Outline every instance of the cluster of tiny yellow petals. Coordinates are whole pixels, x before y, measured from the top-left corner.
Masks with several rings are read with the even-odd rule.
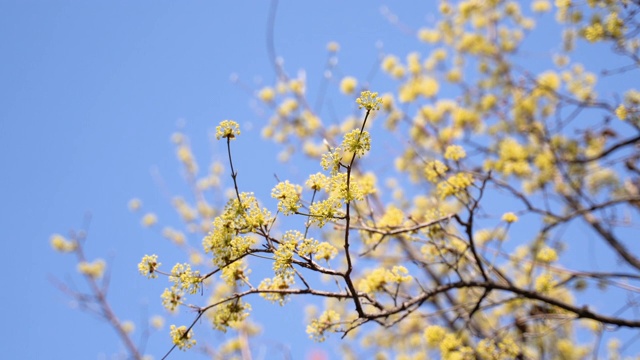
[[[302,189],[300,185],[291,184],[287,179],[287,181],[278,183],[272,190],[271,196],[279,201],[278,204],[278,210],[282,212],[284,215],[288,215],[296,213],[301,206],[300,200]]]
[[[106,266],[106,262],[101,259],[97,259],[96,261],[90,262],[83,261],[78,263],[77,267],[79,272],[84,275],[88,276],[92,278],[99,278],[103,276]]]
[[[224,267],[222,271],[221,277],[227,284],[232,286],[247,280],[247,274],[250,272],[244,264],[240,261],[237,261]]]
[[[169,312],[174,312],[179,305],[183,304],[184,300],[184,293],[179,289],[173,287],[170,289],[166,288],[162,294],[161,293],[162,304]]]
[[[332,330],[340,320],[340,314],[333,310],[326,310],[321,316],[316,319],[313,319],[307,327],[306,331],[312,339],[316,341],[321,342],[325,340],[325,333]]]
[[[163,317],[159,315],[154,315],[156,316],[151,317],[150,321],[150,325],[155,329],[157,330],[161,329],[164,325],[165,321]]]
[[[436,30],[424,28],[423,28],[418,31],[418,38],[422,41],[428,43],[435,43],[439,41],[440,39],[440,33]]]
[[[193,294],[197,293],[200,289],[202,285],[202,278],[199,271],[192,271],[191,265],[187,263],[182,264],[178,262],[173,268],[171,272],[170,281],[174,282],[176,286],[179,286],[182,290]]]
[[[559,258],[558,257],[556,250],[547,246],[545,246],[541,249],[540,249],[536,255],[536,260],[545,263],[550,263],[555,261]]]
[[[325,174],[319,173],[315,173],[317,174],[311,174],[305,184],[306,186],[312,190],[317,191],[318,191],[322,189],[327,185],[328,179]]]
[[[473,184],[473,175],[466,173],[458,173],[451,176],[445,180],[438,183],[437,187],[437,191],[440,196],[443,199],[449,196],[456,195],[466,190],[469,186]]]
[[[531,9],[535,12],[547,12],[551,10],[551,3],[547,0],[534,0],[531,5]]]
[[[176,327],[175,325],[171,325],[170,330],[170,335],[172,339],[173,344],[177,346],[179,349],[184,350],[190,349],[192,347],[196,344],[196,340],[192,338],[193,333],[190,329],[187,333],[187,327],[185,326]]]
[[[121,327],[122,331],[128,334],[130,334],[134,332],[135,328],[135,324],[131,321],[125,321],[121,323]]]
[[[273,102],[276,96],[276,93],[274,89],[270,87],[265,87],[259,91],[258,96],[262,101],[269,103]]]
[[[356,101],[361,109],[363,108],[369,111],[374,110],[380,110],[380,104],[382,103],[382,99],[379,97],[377,92],[372,92],[367,90],[362,92],[361,91],[361,95]]]
[[[437,325],[430,325],[425,328],[424,332],[424,336],[426,340],[428,347],[434,349],[438,347],[440,343],[444,338],[446,334],[446,330],[442,327]]]
[[[277,292],[289,289],[294,282],[293,276],[285,275],[287,276],[276,276],[272,279],[268,278],[263,280],[258,287],[261,290],[266,290],[268,291],[260,292],[260,296],[273,303],[278,303],[281,307],[287,302],[288,298],[287,293]]]
[[[322,155],[321,161],[321,165],[324,170],[329,170],[332,176],[336,174],[340,168],[342,157],[342,150],[339,146]]]
[[[239,124],[234,121],[230,120],[223,120],[216,128],[216,139],[219,140],[223,138],[234,139],[235,137],[240,135],[240,131]]]
[[[295,230],[290,230],[285,233],[282,238],[278,247],[274,252],[274,259],[273,268],[276,274],[280,276],[286,276],[293,275],[292,263],[295,250],[296,250],[297,244],[303,242],[303,234]]]
[[[621,104],[615,109],[615,113],[619,120],[624,120],[627,118],[628,112],[626,108],[623,104]]]
[[[366,131],[362,131],[362,133],[359,129],[355,129],[350,132],[344,135],[343,143],[342,144],[342,148],[348,152],[354,154],[358,157],[362,156],[370,150],[371,146],[370,140],[371,141],[369,133]]]
[[[550,292],[555,286],[556,284],[552,274],[548,273],[545,273],[536,278],[535,283],[535,290],[541,293],[542,294],[546,294]]]
[[[391,270],[380,268],[373,270],[360,281],[358,285],[359,290],[366,293],[372,293],[384,291],[387,284],[398,284],[410,281],[413,278],[408,274],[408,270],[402,266],[394,266]]]
[[[518,221],[518,217],[512,212],[508,212],[504,214],[503,213],[502,220],[508,223],[513,223]]]
[[[156,215],[153,213],[146,213],[142,218],[141,222],[144,227],[150,227],[156,224],[158,220]]]
[[[466,153],[464,149],[461,146],[457,145],[451,145],[447,147],[445,151],[444,158],[456,161],[466,157]]]
[[[438,160],[434,160],[429,162],[425,165],[424,172],[426,179],[431,182],[434,183],[438,181],[445,175],[448,170],[447,166]]]
[[[138,265],[138,269],[140,273],[148,278],[157,278],[156,269],[162,264],[157,261],[157,255],[144,255],[141,261]]]
[[[321,201],[315,202],[309,207],[309,211],[312,216],[309,219],[311,223],[316,225],[319,227],[323,227],[325,224],[345,215],[342,210],[342,202],[336,197],[331,196],[326,199]]]
[[[128,203],[128,207],[130,211],[134,212],[138,210],[142,207],[142,201],[136,198],[132,198]]]
[[[343,78],[340,84],[340,90],[345,94],[349,95],[354,93],[356,89],[357,85],[357,80],[353,77],[348,76],[348,77]]]
[[[229,327],[237,327],[238,324],[246,319],[249,315],[251,308],[250,304],[244,302],[239,299],[233,301],[229,301],[224,304],[215,307],[209,311],[208,316],[211,319],[214,329],[226,332]]]
[[[336,248],[334,246],[327,242],[320,242],[315,249],[315,257],[318,259],[325,260],[327,261],[334,258],[337,254],[338,252]]]
[[[66,240],[63,236],[58,234],[53,234],[50,239],[50,243],[53,249],[59,252],[70,252],[75,251],[77,247],[77,242],[73,241]]]

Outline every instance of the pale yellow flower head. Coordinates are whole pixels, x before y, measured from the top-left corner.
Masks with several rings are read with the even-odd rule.
[[[367,110],[379,110],[382,102],[382,99],[379,97],[377,92],[372,92],[367,90],[362,92],[360,97],[356,101],[360,108],[364,108]]]
[[[512,212],[507,212],[502,216],[502,220],[508,223],[513,223],[517,221],[518,221],[518,217]]]
[[[239,124],[232,120],[223,120],[216,128],[216,139],[219,140],[222,138],[234,139],[236,136],[240,135],[240,131]]]

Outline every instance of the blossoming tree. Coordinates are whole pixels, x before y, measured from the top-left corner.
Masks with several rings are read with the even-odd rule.
[[[289,298],[302,295],[325,299],[309,313],[307,333],[320,342],[330,335],[343,337],[345,358],[358,358],[363,352],[380,358],[425,359],[431,356],[447,359],[581,359],[598,353],[604,331],[615,329],[638,334],[637,298],[640,291],[640,249],[631,229],[637,224],[640,201],[640,95],[625,78],[640,65],[639,1],[573,0],[531,1],[531,17],[518,1],[440,1],[438,21],[416,32],[417,40],[432,45],[427,56],[386,54],[379,63],[383,73],[398,84],[385,88],[375,88],[375,82],[346,77],[336,80],[331,76],[337,62],[328,63],[326,81],[354,101],[360,112],[335,125],[323,120],[307,98],[305,77],[290,77],[271,47],[277,81],[255,93],[272,115],[263,130],[264,137],[285,145],[282,160],[306,157],[320,166],[303,181],[277,180],[269,199],[260,199],[242,185],[233,152],[233,140],[241,135],[241,122],[224,120],[216,127],[216,138],[226,144],[226,164],[216,163],[202,176],[184,134],[175,134],[173,139],[193,192],[193,202],[178,197],[173,204],[186,223],[186,232],[165,227],[163,235],[190,254],[188,262],[169,265],[154,253],[144,255],[137,268],[143,276],[168,283],[161,300],[168,312],[187,307],[195,312],[189,323],[171,325],[167,351],[199,347],[197,332],[201,322],[238,336],[215,355],[251,359],[251,303],[263,299],[285,307]],[[551,68],[534,72],[518,55],[526,52],[526,35],[536,31],[536,14],[553,12],[563,37],[562,49],[550,56]],[[106,263],[85,260],[81,235],[67,239],[57,235],[51,241],[56,250],[78,254],[80,272],[86,276],[94,294],[102,294],[98,283]],[[572,260],[581,243],[574,235],[576,229],[596,240],[612,261],[602,269],[583,269]],[[581,62],[592,45],[607,50],[618,67],[588,70]],[[126,330],[130,324],[111,321],[133,359],[143,357]],[[590,307],[588,295],[594,288],[610,299],[610,309]],[[596,73],[617,80],[614,92],[598,95]],[[210,191],[224,190],[223,174],[230,173],[228,198],[218,205],[211,200]],[[104,296],[92,299],[106,319],[116,319]],[[258,263],[270,267],[269,276],[256,276],[252,271]],[[201,246],[195,249],[186,239],[201,234]],[[375,150],[383,141],[394,144],[394,151]],[[142,222],[150,227],[157,221],[153,214],[145,214]],[[330,43],[328,53],[338,57],[338,44]],[[129,205],[135,210],[141,206],[136,199]],[[618,354],[614,340],[609,353]]]

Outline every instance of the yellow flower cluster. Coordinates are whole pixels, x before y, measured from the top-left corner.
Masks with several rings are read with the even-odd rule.
[[[275,100],[276,94],[275,90],[271,87],[265,87],[259,91],[258,96],[261,100],[267,103],[271,103]]]
[[[198,167],[194,156],[188,143],[180,143],[176,148],[176,155],[179,160],[184,166],[189,173],[189,174],[193,174],[197,173]]]
[[[222,269],[222,273],[221,277],[228,285],[233,286],[239,283],[247,280],[247,276],[250,272],[246,265],[241,261],[237,261],[226,266]]]
[[[239,324],[247,318],[251,309],[250,304],[244,302],[240,299],[236,299],[217,306],[210,310],[207,314],[208,318],[212,321],[213,328],[222,332],[226,332],[229,327],[233,328],[237,328]]]
[[[178,306],[184,303],[184,292],[174,286],[170,289],[166,288],[162,294],[161,293],[162,304],[169,312],[174,312]]]
[[[106,266],[106,262],[101,259],[97,259],[96,261],[90,262],[83,261],[78,263],[77,267],[79,272],[84,275],[88,276],[95,279],[103,276]]]
[[[531,7],[532,11],[537,12],[547,12],[551,10],[551,5],[549,1],[547,0],[536,0],[531,3]]]
[[[356,101],[360,109],[364,108],[368,111],[376,110],[380,110],[380,104],[382,103],[382,99],[379,97],[377,92],[372,92],[367,90],[362,92],[360,96]]]
[[[336,331],[338,323],[340,320],[340,315],[336,311],[332,310],[326,310],[321,316],[316,319],[313,319],[307,327],[306,331],[312,339],[316,341],[321,342],[325,340],[325,333],[328,331]]]
[[[268,278],[263,280],[258,287],[259,289],[265,291],[260,293],[260,296],[269,301],[273,303],[277,302],[281,307],[285,304],[289,297],[284,293],[276,291],[281,290],[285,290],[289,289],[294,282],[294,277],[289,275],[285,276],[281,276],[277,275],[272,279]]]
[[[466,157],[466,153],[464,149],[460,146],[458,145],[449,145],[445,150],[444,158],[447,159],[457,161]]]
[[[545,246],[540,249],[536,255],[536,260],[545,263],[549,263],[557,261],[558,257],[556,250],[547,246]]]
[[[349,153],[354,154],[359,158],[369,151],[371,146],[369,133],[366,131],[360,131],[360,129],[355,129],[348,133],[344,136],[342,144],[342,148]]]
[[[426,340],[427,344],[430,348],[437,348],[447,333],[443,327],[436,325],[430,325],[425,328],[424,332],[424,336]]]
[[[518,217],[512,212],[508,212],[504,214],[503,213],[502,220],[508,223],[513,223],[518,221]]]
[[[301,206],[300,200],[302,189],[301,185],[296,185],[292,184],[288,181],[278,183],[273,189],[270,196],[278,200],[278,210],[282,212],[284,215],[288,215],[295,214]]]
[[[191,265],[187,263],[182,264],[178,263],[173,267],[169,280],[174,283],[174,286],[179,287],[183,291],[193,294],[197,293],[202,287],[202,278],[199,271],[191,271]]]
[[[75,251],[77,247],[77,243],[73,241],[66,240],[63,236],[58,234],[53,234],[50,239],[50,243],[53,249],[59,252],[70,252]]]
[[[223,120],[216,128],[216,139],[219,140],[223,138],[232,139],[240,135],[240,131],[239,124],[232,120]]]
[[[140,273],[148,278],[157,278],[157,273],[155,273],[156,269],[162,264],[157,261],[157,255],[144,255],[141,261],[138,265],[138,269]]]
[[[363,292],[368,293],[382,292],[386,291],[385,286],[388,284],[399,284],[411,281],[413,276],[408,275],[408,270],[402,266],[394,266],[391,270],[380,268],[374,270],[370,272],[362,279],[358,282],[358,289]]]
[[[146,213],[142,218],[141,222],[144,227],[150,227],[156,224],[158,220],[156,215],[153,213]]]
[[[271,222],[272,217],[270,212],[264,208],[260,208],[258,202],[253,193],[246,193],[244,192],[240,194],[240,201],[236,198],[230,200],[225,207],[223,213],[213,220],[212,230],[203,240],[203,248],[206,253],[210,252],[214,255],[212,260],[215,265],[221,267],[226,265],[230,262],[243,256],[255,242],[255,239],[250,236],[242,236]]]
[[[340,89],[344,94],[349,95],[354,93],[356,89],[357,85],[357,80],[353,77],[348,76],[348,77],[343,78],[340,84]]]
[[[316,225],[321,228],[328,222],[332,221],[336,219],[344,216],[344,212],[342,210],[343,203],[340,199],[334,196],[330,196],[326,199],[321,201],[315,202],[309,207],[309,211],[311,215],[310,222]]]
[[[622,104],[621,104],[615,109],[615,113],[619,120],[625,120],[627,117],[628,113],[626,107]]]
[[[410,79],[402,85],[399,91],[398,96],[399,101],[404,103],[407,102],[413,102],[420,96],[427,98],[431,98],[438,94],[439,89],[439,85],[437,81],[431,77],[427,76],[422,76]]]
[[[461,172],[451,176],[445,180],[438,183],[437,187],[437,191],[441,198],[444,199],[450,196],[459,194],[465,191],[469,186],[473,184],[473,176],[470,174]]]
[[[438,181],[445,175],[448,170],[447,166],[438,160],[434,160],[429,162],[425,165],[424,172],[426,179],[431,182],[434,183]]]
[[[556,283],[552,274],[550,273],[546,273],[537,277],[535,281],[535,290],[540,293],[543,294],[547,294],[555,287]]]
[[[187,327],[185,326],[176,327],[175,325],[171,325],[170,330],[170,335],[172,339],[173,344],[177,346],[179,349],[184,350],[190,349],[192,347],[196,344],[196,340],[192,339],[193,331],[189,330],[187,333]]]

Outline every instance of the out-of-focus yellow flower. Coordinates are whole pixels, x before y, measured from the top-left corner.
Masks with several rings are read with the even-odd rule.
[[[338,51],[339,51],[339,45],[337,42],[333,41],[332,41],[327,44],[327,51],[334,53]]]
[[[153,213],[148,213],[144,215],[141,221],[142,225],[146,227],[150,227],[156,224],[157,222],[157,216]]]
[[[518,217],[512,212],[507,212],[502,216],[502,220],[508,223],[513,223],[517,221],[518,221]]]
[[[357,80],[353,77],[348,76],[348,77],[343,78],[340,84],[340,89],[343,93],[348,95],[353,94],[357,86]]]
[[[63,236],[58,234],[51,235],[50,242],[53,249],[59,252],[70,252],[74,251],[77,247],[77,243],[70,241],[66,240]]]

